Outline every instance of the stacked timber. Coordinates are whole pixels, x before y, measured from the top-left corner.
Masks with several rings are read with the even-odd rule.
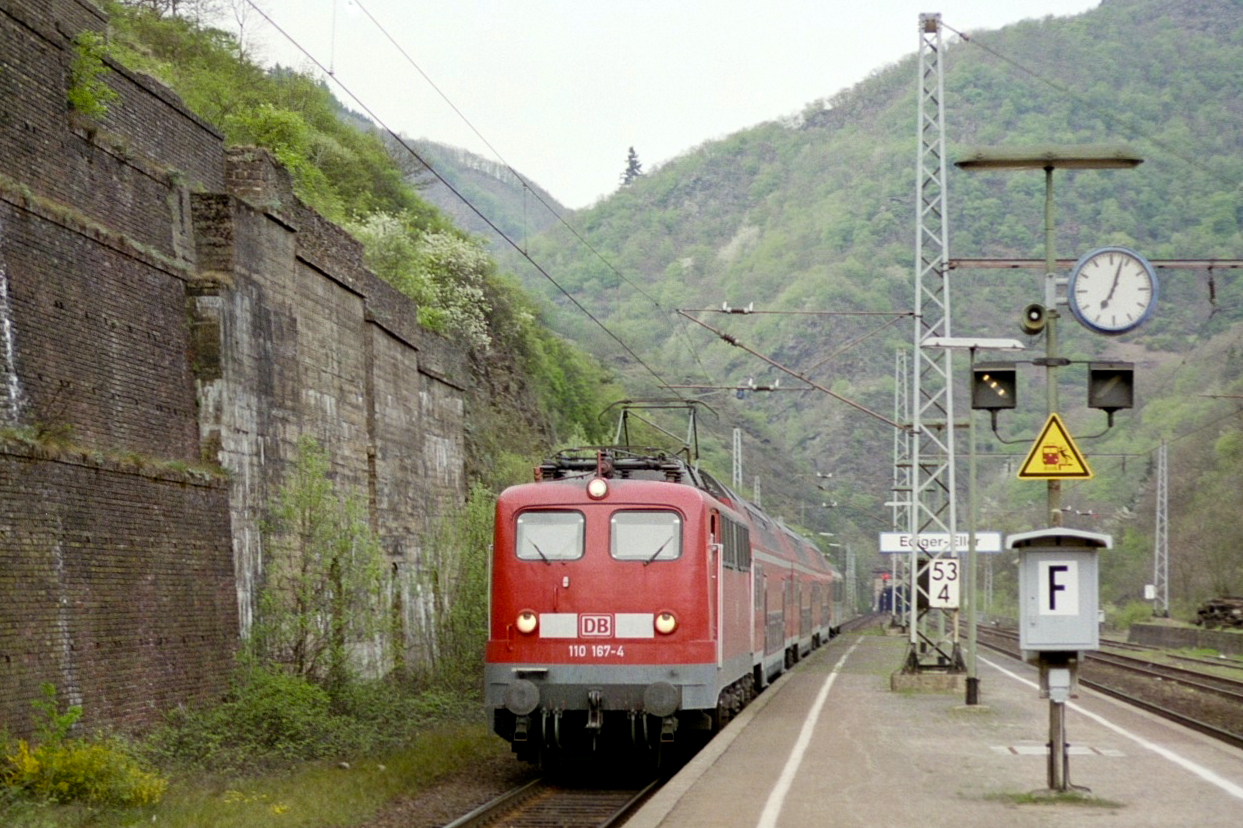
[[[1218,627],[1232,627],[1243,628],[1243,598],[1235,597],[1220,597],[1205,601],[1197,611],[1196,623],[1210,629]]]

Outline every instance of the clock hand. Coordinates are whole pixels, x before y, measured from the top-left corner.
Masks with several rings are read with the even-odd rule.
[[[1107,307],[1115,292],[1120,280],[1120,276],[1125,260],[1122,260],[1118,266],[1109,293],[1101,302],[1101,308],[1103,309]]]

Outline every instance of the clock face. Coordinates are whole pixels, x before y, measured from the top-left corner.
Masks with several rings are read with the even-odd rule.
[[[1068,300],[1071,311],[1080,322],[1091,329],[1105,334],[1119,334],[1132,330],[1147,320],[1155,308],[1158,286],[1156,276],[1151,264],[1138,254],[1124,248],[1110,247],[1094,251],[1081,258],[1072,272],[1068,286]]]

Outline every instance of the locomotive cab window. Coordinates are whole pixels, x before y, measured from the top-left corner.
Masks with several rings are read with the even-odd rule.
[[[520,514],[517,519],[516,544],[516,555],[520,560],[553,561],[575,560],[582,557],[584,545],[584,515],[575,511],[531,511]]]
[[[610,553],[614,559],[649,562],[672,560],[680,557],[682,528],[680,516],[674,512],[662,510],[627,510],[614,513],[610,522]]]

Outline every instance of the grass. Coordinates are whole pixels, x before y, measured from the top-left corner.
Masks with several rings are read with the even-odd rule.
[[[363,758],[344,768],[333,762],[306,763],[285,771],[239,779],[204,777],[175,779],[159,805],[142,808],[118,809],[93,808],[77,804],[60,806],[26,801],[0,802],[0,823],[9,828],[111,828],[154,824],[168,828],[320,828],[362,825],[396,797],[414,795],[444,777],[487,758],[508,754],[508,746],[481,724],[443,724],[419,735],[410,748],[380,757]]]
[[[1017,805],[1030,805],[1053,806],[1063,805],[1112,809],[1120,809],[1125,807],[1122,803],[1097,797],[1087,792],[1071,790],[1067,791],[1041,790],[1021,793],[1001,793],[985,797],[990,800]]]

